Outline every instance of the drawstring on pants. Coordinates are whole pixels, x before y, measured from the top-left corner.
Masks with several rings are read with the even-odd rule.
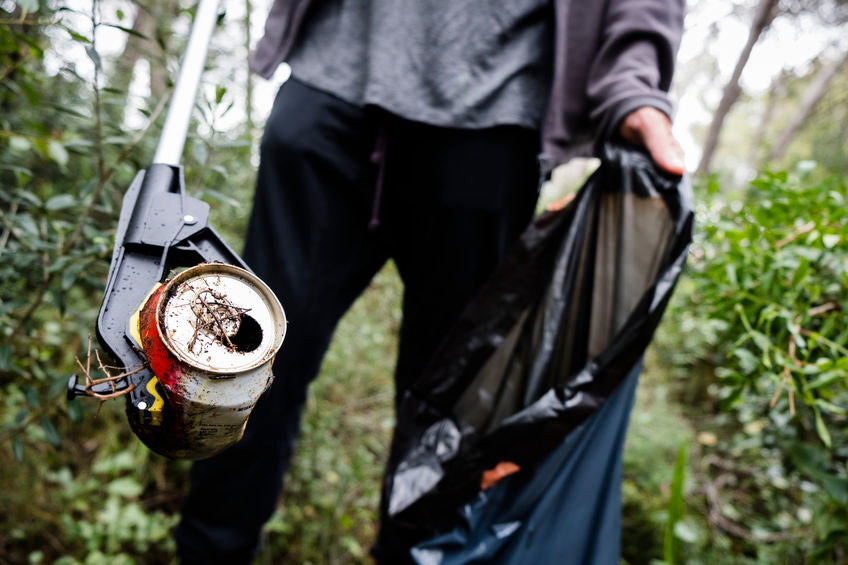
[[[379,215],[383,189],[386,158],[387,136],[387,132],[385,124],[380,124],[377,133],[374,149],[370,157],[371,162],[378,166],[374,197],[372,205],[372,210],[371,217],[368,228],[372,231],[376,230],[380,223]]]

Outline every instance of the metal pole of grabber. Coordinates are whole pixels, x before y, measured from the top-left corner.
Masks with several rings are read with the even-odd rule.
[[[180,163],[198,88],[205,64],[208,47],[217,19],[218,0],[200,0],[184,57],[155,154],[152,162],[176,166]]]

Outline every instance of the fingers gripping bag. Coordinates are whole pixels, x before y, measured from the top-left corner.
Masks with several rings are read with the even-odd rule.
[[[585,546],[599,540],[591,522],[601,506],[618,502],[618,497],[579,499],[620,481],[620,453],[642,357],[663,314],[685,260],[693,226],[692,196],[688,177],[673,177],[658,170],[648,155],[636,148],[607,144],[601,164],[565,208],[540,215],[522,235],[478,296],[471,302],[414,385],[400,400],[397,426],[383,483],[382,532],[375,552],[402,556],[404,561],[423,564],[547,562],[558,549],[558,540],[570,537],[560,527],[571,519],[586,529]],[[618,460],[618,470],[609,468],[608,461]]]

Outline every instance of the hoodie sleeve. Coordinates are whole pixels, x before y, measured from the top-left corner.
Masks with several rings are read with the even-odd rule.
[[[643,106],[653,106],[671,117],[672,106],[667,94],[672,78],[676,54],[682,33],[685,5],[685,0],[609,0],[599,48],[595,56],[588,76],[587,93],[591,110],[590,119],[596,126],[596,142],[601,142],[612,136],[623,118],[632,111]]]
[[[251,70],[266,78],[270,78],[280,64],[285,60],[292,48],[307,10],[314,0],[274,0],[265,24],[265,32],[249,58],[249,65]]]

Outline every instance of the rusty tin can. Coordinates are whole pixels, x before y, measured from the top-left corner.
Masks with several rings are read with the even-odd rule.
[[[286,318],[282,307],[272,291],[256,276],[243,269],[225,264],[212,263],[196,265],[180,273],[152,292],[140,311],[138,327],[144,352],[166,400],[162,425],[143,427],[131,418],[138,435],[153,450],[170,457],[186,459],[203,459],[217,453],[241,439],[252,408],[273,380],[271,369],[274,358],[283,341],[286,329]]]

